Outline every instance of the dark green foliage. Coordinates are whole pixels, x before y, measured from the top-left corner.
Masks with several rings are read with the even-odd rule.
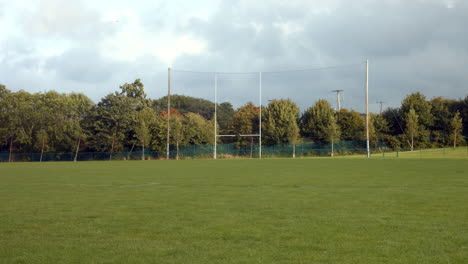
[[[232,121],[235,112],[231,103],[227,102],[220,103],[217,109],[217,122],[221,133],[226,132],[227,132],[228,128]]]
[[[210,101],[204,99],[187,96],[179,95],[171,95],[171,108],[177,109],[178,113],[185,114],[190,112],[198,114],[202,116],[206,119],[210,120],[213,118],[214,110],[214,103]],[[153,101],[153,108],[157,113],[161,113],[163,111],[167,111],[167,96],[158,99]]]
[[[459,112],[463,122],[463,132],[465,136],[468,136],[468,96],[467,96],[463,99],[461,99],[453,103],[450,107],[451,112],[454,113],[458,111]]]
[[[283,99],[279,100],[273,100],[263,109],[262,118],[262,135],[266,144],[291,143],[297,143],[299,136],[299,128],[298,124],[299,112],[299,107],[289,99]]]
[[[400,111],[401,116],[406,116],[409,112],[412,107],[419,118],[419,124],[421,125],[421,129],[424,130],[430,128],[434,123],[434,117],[432,113],[431,114],[432,105],[427,101],[425,96],[419,92],[408,95],[403,99]],[[406,125],[406,119],[404,119],[404,125]]]
[[[0,151],[13,152],[57,152],[92,151],[96,152],[137,151],[144,147],[160,151],[166,150],[167,124],[167,97],[151,100],[147,98],[142,81],[137,78],[134,82],[122,84],[118,91],[107,95],[96,104],[83,94],[61,94],[54,91],[32,94],[24,91],[12,92],[0,83]],[[412,140],[415,147],[439,147],[467,143],[462,136],[468,134],[468,96],[463,99],[453,100],[437,97],[427,101],[426,97],[420,93],[414,93],[405,97],[400,108],[387,109],[380,115],[371,114],[369,128],[371,146],[377,148],[382,146],[393,147],[410,147]],[[267,107],[262,108],[263,128],[263,144],[297,143],[302,141],[324,143],[332,140],[357,141],[365,140],[365,118],[363,114],[352,110],[343,109],[336,114],[327,101],[321,100],[307,110],[299,117],[299,108],[290,100],[273,100]],[[183,146],[214,143],[214,103],[208,100],[173,94],[172,99],[170,144]],[[217,106],[217,134],[257,134],[259,130],[259,109],[251,103],[235,110],[230,102],[223,102]],[[218,143],[238,143],[239,147],[259,142],[257,138],[226,138],[218,138]],[[409,109],[413,109],[418,118],[413,130],[409,128]],[[462,129],[454,129],[454,123],[461,124]],[[331,124],[335,117],[337,126]],[[459,116],[453,121],[458,111]]]
[[[323,141],[327,141],[328,135],[328,129],[333,120],[334,112],[329,102],[325,100],[319,100],[311,107],[306,110],[302,115],[300,119],[300,123],[301,135],[307,139],[318,142]]]
[[[7,89],[5,85],[0,84],[0,99],[4,98],[4,97],[10,93],[11,93],[11,91]]]
[[[229,134],[240,135],[255,134],[259,134],[259,117],[260,109],[254,105],[250,102],[245,105],[237,109],[233,115],[231,120],[231,124],[229,130]],[[242,145],[252,141],[253,138],[249,137],[237,137],[237,143]]]
[[[349,111],[346,109],[341,109],[341,111],[337,113],[337,122],[341,129],[341,139],[347,141],[359,140],[358,141],[366,140],[365,127],[365,116],[353,110]]]
[[[382,117],[385,121],[387,124],[388,129],[387,134],[391,135],[392,136],[396,136],[404,132],[402,122],[403,124],[403,119],[401,118],[399,109],[395,108],[388,108],[382,112]]]

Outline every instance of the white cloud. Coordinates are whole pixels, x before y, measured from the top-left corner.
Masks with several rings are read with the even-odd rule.
[[[175,58],[183,54],[199,54],[203,52],[205,47],[203,41],[194,38],[188,35],[178,34],[172,31],[162,29],[158,32],[148,32],[142,24],[138,15],[129,9],[118,11],[110,11],[104,15],[104,20],[117,24],[118,30],[115,35],[110,36],[100,43],[100,47],[102,54],[113,59],[133,62],[137,59],[143,56],[152,55],[159,58],[168,65],[171,65]]]
[[[365,56],[371,56],[373,87],[379,87],[381,92],[373,90],[379,97],[399,90],[406,92],[414,87],[430,93],[438,90],[427,88],[429,83],[446,88],[441,95],[458,97],[466,92],[459,84],[468,81],[464,74],[455,69],[466,69],[467,39],[467,2],[460,0],[340,0],[316,1],[294,0],[266,0],[262,1],[240,0],[203,0],[197,1],[175,0],[146,0],[130,2],[126,0],[43,0],[39,1],[21,0],[10,1],[0,0],[0,82],[6,82],[10,89],[57,89],[87,92],[94,100],[133,78],[146,78],[153,91],[159,91],[159,74],[164,77],[166,67],[175,64],[175,68],[232,71],[271,70],[333,65],[364,60]],[[419,76],[428,82],[414,82],[410,75]],[[401,93],[388,100],[399,104]],[[453,67],[442,58],[451,58]],[[399,65],[413,65],[414,69]],[[347,91],[348,99],[353,95]]]

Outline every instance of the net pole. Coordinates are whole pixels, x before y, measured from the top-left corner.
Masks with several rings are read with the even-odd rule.
[[[219,74],[215,73],[214,78],[214,98],[215,109],[214,116],[214,137],[213,154],[213,158],[216,159],[217,159],[217,87],[218,75]]]
[[[262,72],[259,72],[259,112],[259,157],[261,160],[262,156]]]
[[[168,71],[168,90],[167,101],[168,105],[167,112],[167,138],[166,155],[166,159],[169,160],[170,156],[170,95],[171,77],[171,69],[169,66]]]
[[[367,158],[370,158],[370,151],[369,132],[369,116],[368,97],[368,92],[369,74],[369,62],[367,57],[366,60],[366,140],[367,154]]]

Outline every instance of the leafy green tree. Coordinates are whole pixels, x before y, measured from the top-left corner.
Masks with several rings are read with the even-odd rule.
[[[413,137],[413,141],[417,141],[416,142],[420,147],[429,146],[430,134],[430,130],[429,130],[434,123],[434,117],[431,112],[432,105],[427,101],[425,96],[418,92],[409,95],[405,97],[402,103],[400,110],[400,116],[405,117],[402,122],[404,127],[407,127],[408,118],[408,114],[411,108],[414,109],[415,113],[418,117],[418,133]]]
[[[285,99],[275,100],[277,99],[271,101],[262,113],[262,136],[266,144],[289,143],[295,144],[299,138],[299,125],[298,127],[299,107],[289,99]]]
[[[82,144],[81,143],[87,139],[88,134],[84,128],[84,124],[87,117],[90,116],[94,104],[89,98],[82,94],[73,93],[69,95],[69,107],[70,111],[68,115],[69,115],[69,119],[71,131],[71,136],[76,142],[76,149],[75,154],[74,161],[77,161],[78,155]]]
[[[460,143],[464,141],[463,138],[462,134],[463,126],[463,122],[459,112],[456,112],[456,113],[452,119],[451,120],[450,124],[450,128],[452,131],[451,135],[453,142],[454,148],[456,148],[457,143]]]
[[[436,97],[430,100],[431,109],[431,113],[433,117],[433,123],[430,128],[431,132],[431,138],[435,145],[439,146],[444,146],[449,143],[450,131],[450,123],[452,114],[449,109],[450,105],[454,104],[454,100],[449,100],[442,97]]]
[[[334,115],[334,111],[329,102],[325,100],[319,100],[311,107],[306,110],[302,115],[300,119],[300,124],[301,134],[303,137],[311,139],[315,141],[326,141],[328,137],[328,128],[332,120]]]
[[[383,116],[382,114],[377,114],[379,115],[371,115],[371,123],[374,130],[373,137],[371,137],[375,142],[375,146],[377,146],[379,142],[382,142],[386,134],[388,133],[389,129],[387,121]]]
[[[185,144],[186,140],[185,135],[183,131],[186,117],[178,112],[176,109],[172,108],[170,110],[170,133],[169,138],[170,144],[176,144],[176,159],[180,158],[179,157],[179,146]],[[154,138],[152,141],[154,148],[161,150],[167,149],[167,111],[163,111],[159,116],[156,126],[152,126]]]
[[[36,133],[37,143],[39,144],[40,148],[40,153],[41,151],[40,158],[40,162],[42,162],[44,150],[46,149],[48,142],[48,135],[45,129],[41,129]]]
[[[237,109],[232,118],[230,130],[230,133],[237,135],[259,134],[259,108],[255,106],[251,101],[245,105]],[[245,138],[239,138],[237,144],[247,144],[247,139]],[[253,138],[251,136],[250,140],[251,142]]]
[[[3,123],[0,123],[0,136],[2,140],[8,147],[10,154],[9,160],[12,161],[12,153],[14,148],[19,151],[31,151],[33,146],[33,134],[38,114],[34,105],[34,96],[24,91],[14,92],[16,93],[4,92],[0,102],[1,108],[0,119]]]
[[[186,96],[174,94],[175,95],[171,95],[171,108],[173,108],[183,115],[187,113],[194,113],[198,114],[202,116],[208,120],[212,120],[214,112],[214,103],[205,99]],[[163,97],[153,101],[152,107],[158,113],[160,113],[167,110],[167,96]],[[220,116],[222,119],[222,111],[219,111],[218,116],[218,121],[220,121]]]
[[[409,135],[411,142],[410,146],[412,151],[414,150],[414,137],[418,134],[419,126],[419,117],[416,113],[416,112],[412,107],[407,114],[406,119],[406,133]]]
[[[337,114],[337,122],[341,130],[341,139],[347,141],[356,141],[354,140],[362,141],[366,140],[366,135],[365,116],[353,110],[350,111],[346,109],[341,109]]]
[[[1,84],[0,85],[0,100],[5,97],[9,94],[11,93],[11,91],[7,89],[5,85]]]
[[[153,149],[158,151],[162,151],[166,150],[167,130],[167,120],[166,116],[162,116],[158,115],[159,116],[156,116],[155,122],[149,126],[150,134],[151,136],[150,141],[151,139],[150,144],[149,146]]]
[[[126,148],[129,148],[135,144],[136,134],[136,130],[140,130],[141,135],[141,124],[138,124],[136,117],[138,112],[149,106],[149,100],[146,99],[146,95],[144,91],[144,86],[139,79],[130,84],[126,83],[120,87],[120,93],[111,93],[101,99],[97,106],[92,112],[93,113],[92,122],[86,122],[92,124],[91,131],[88,142],[91,150],[98,151],[109,151],[112,153],[115,151],[120,151]],[[110,159],[113,157],[111,153]]]
[[[7,125],[10,119],[9,114],[10,108],[8,100],[11,92],[7,90],[5,86],[0,84],[0,149],[1,147],[2,146],[7,145],[10,133],[9,132],[9,125]]]
[[[426,99],[424,95],[418,92],[406,96],[402,102],[400,110],[403,116],[407,115],[412,107],[418,117],[418,118],[421,129],[427,129],[434,124],[434,117],[431,112],[432,107],[430,103]]]
[[[328,125],[326,129],[327,135],[327,141],[331,143],[332,147],[331,154],[332,158],[334,155],[334,143],[340,140],[340,133],[341,135],[340,129],[338,125],[334,116],[332,116]]]
[[[133,100],[134,106],[136,110],[140,110],[144,107],[149,106],[150,103],[148,99],[146,99],[146,94],[144,90],[144,85],[141,81],[140,79],[136,79],[133,83],[129,84],[130,83],[126,83],[121,86],[120,87],[122,96],[123,95],[124,95],[128,98],[134,99]]]
[[[223,133],[228,132],[229,126],[232,122],[235,112],[231,103],[227,102],[220,103],[217,109],[217,123],[219,126],[220,132]],[[257,119],[258,121],[258,116]]]
[[[134,102],[135,101],[121,94],[110,94],[100,100],[96,108],[93,112],[94,116],[92,131],[89,141],[91,149],[101,152],[106,151],[112,152],[122,150],[124,147],[127,139],[134,137],[128,135],[134,132],[136,111]]]
[[[184,117],[175,116],[171,116],[171,124],[172,138],[176,145],[176,158],[178,161],[179,157],[179,146],[184,143],[184,137],[183,128],[184,130],[183,123]]]
[[[214,130],[213,123],[205,119],[200,115],[195,113],[185,113],[183,136],[185,140],[185,144],[191,145],[214,144]]]
[[[147,107],[144,107],[144,108],[137,112],[136,113],[136,122],[137,124],[135,128],[135,134],[142,148],[142,160],[145,160],[145,146],[149,145],[151,140],[150,129],[151,125],[155,122],[156,122],[156,117],[154,112],[151,108]]]
[[[60,94],[53,91],[36,95],[35,107],[40,114],[36,119],[36,134],[39,130],[43,130],[47,133],[49,141],[49,151],[64,151],[69,152],[74,150],[78,150],[84,133],[81,122],[88,115],[93,103],[89,98],[82,94]]]
[[[462,117],[463,126],[463,130],[465,134],[465,136],[468,136],[466,133],[468,133],[468,94],[464,99],[460,99],[452,103],[449,108],[450,108],[451,113],[455,113],[458,111],[460,114],[461,119]]]
[[[381,115],[387,125],[388,129],[385,133],[392,136],[396,136],[402,133],[404,133],[403,126],[403,118],[400,114],[400,110],[397,108],[387,108],[387,109],[383,111]]]

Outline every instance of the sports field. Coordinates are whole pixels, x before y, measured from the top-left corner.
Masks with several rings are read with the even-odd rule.
[[[0,263],[264,263],[468,263],[468,159],[346,159],[318,158],[314,159],[216,160],[29,163],[0,164]]]

